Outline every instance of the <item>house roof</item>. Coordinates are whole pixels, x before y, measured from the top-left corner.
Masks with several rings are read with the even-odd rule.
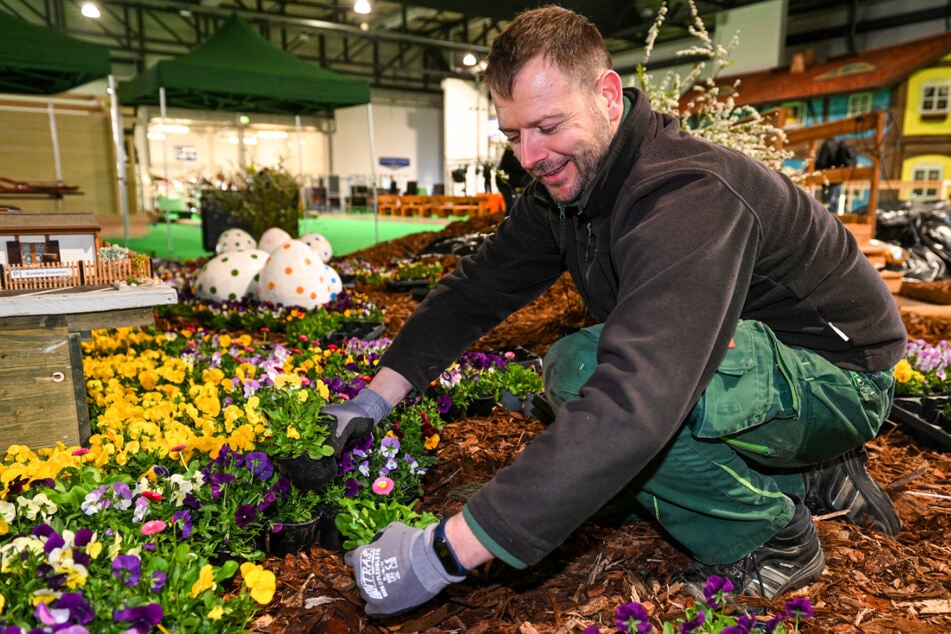
[[[83,212],[32,212],[6,211],[0,213],[0,234],[8,234],[31,232],[58,234],[71,233],[99,233],[100,225],[94,214]]]
[[[734,100],[737,105],[759,105],[872,90],[895,85],[915,71],[932,64],[951,51],[951,31],[914,41],[820,61],[807,66],[802,72],[791,72],[788,67],[718,78],[717,85],[729,86],[740,80]],[[688,91],[681,103],[690,99]]]

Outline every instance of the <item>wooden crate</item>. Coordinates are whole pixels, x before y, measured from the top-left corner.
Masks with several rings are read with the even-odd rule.
[[[89,422],[79,334],[69,334],[66,317],[60,314],[41,317],[13,317],[0,319],[0,449],[13,444],[23,444],[35,448],[53,446],[59,441],[69,446],[84,444],[89,436]]]
[[[92,330],[154,324],[153,306],[176,303],[178,293],[168,285],[160,284],[126,289],[98,288],[26,292],[0,299],[0,453],[11,444],[26,445],[34,449],[55,446],[59,441],[68,446],[85,445],[90,437],[90,424],[82,360],[81,340]]]

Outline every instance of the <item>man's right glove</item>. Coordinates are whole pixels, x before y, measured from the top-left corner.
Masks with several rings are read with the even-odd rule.
[[[393,409],[380,394],[366,387],[354,397],[346,402],[328,405],[321,410],[320,414],[332,417],[335,421],[330,423],[331,433],[328,442],[334,450],[334,456],[339,457],[348,442],[365,436]]]
[[[378,533],[371,543],[360,546],[344,555],[345,562],[354,569],[355,579],[362,597],[366,601],[365,612],[370,617],[393,616],[417,607],[439,594],[446,586],[463,581],[466,574],[449,574],[434,548],[434,534],[440,527],[432,523],[424,529],[411,527],[401,522],[394,522]]]

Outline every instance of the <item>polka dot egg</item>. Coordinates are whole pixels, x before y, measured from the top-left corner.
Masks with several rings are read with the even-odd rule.
[[[257,244],[253,237],[245,230],[238,228],[230,228],[221,233],[216,244],[215,253],[219,254],[228,252],[254,250],[257,248]]]
[[[343,284],[338,272],[327,264],[324,264],[324,271],[331,289],[331,299],[335,298],[343,289]]]
[[[256,298],[259,274],[265,265],[269,254],[261,250],[253,249],[251,250],[227,252],[218,255],[207,262],[198,273],[194,289],[196,297],[218,301],[235,301],[247,298]]]
[[[271,254],[260,275],[258,285],[258,296],[261,301],[305,308],[313,308],[323,305],[336,296],[340,282],[339,275],[322,262],[318,256],[303,242],[293,239],[286,242]]]
[[[328,262],[331,258],[333,254],[331,244],[327,238],[320,234],[316,233],[308,233],[300,237],[300,240],[309,246],[313,251],[319,255],[323,262]]]
[[[258,242],[258,249],[265,251],[271,253],[293,238],[286,231],[278,227],[271,227],[263,232]]]

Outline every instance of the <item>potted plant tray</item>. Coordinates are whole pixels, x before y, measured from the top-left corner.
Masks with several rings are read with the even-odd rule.
[[[951,451],[951,409],[946,410],[951,404],[951,395],[934,395],[915,397],[896,397],[890,414],[889,419],[902,424],[912,435],[926,444],[944,452]]]

